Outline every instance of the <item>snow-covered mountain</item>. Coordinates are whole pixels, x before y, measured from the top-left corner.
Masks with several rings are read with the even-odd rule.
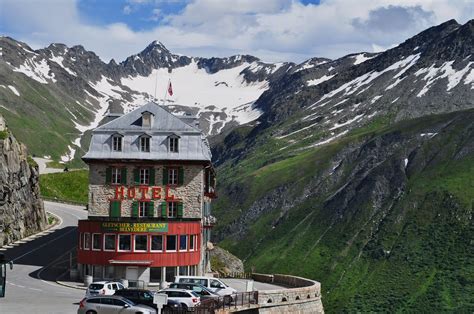
[[[323,58],[312,58],[298,65],[291,63],[265,63],[252,56],[241,55],[224,58],[199,58],[173,54],[160,42],[154,41],[142,51],[118,64],[113,60],[106,64],[94,53],[79,46],[68,47],[62,44],[52,44],[45,49],[33,50],[26,44],[7,37],[0,37],[0,110],[17,135],[35,154],[44,154],[52,150],[52,157],[68,160],[81,155],[75,153],[87,146],[86,131],[98,125],[108,111],[115,113],[127,112],[151,100],[167,104],[172,112],[178,113],[199,116],[200,127],[209,135],[217,135],[240,125],[254,121],[262,128],[275,127],[274,137],[288,142],[288,149],[303,140],[310,147],[327,143],[346,134],[352,129],[379,119],[397,120],[470,108],[474,105],[474,87],[473,20],[462,26],[453,20],[424,31],[394,48],[381,53],[356,53],[334,60]],[[173,87],[173,96],[165,95],[170,80]],[[48,138],[48,146],[43,145],[37,138]],[[24,129],[25,116],[29,127]]]
[[[54,108],[58,111],[63,111],[60,118],[69,120],[75,129],[68,129],[69,136],[68,153],[62,155],[61,159],[65,161],[73,158],[77,149],[81,147],[81,140],[84,132],[97,126],[108,110],[117,113],[128,112],[151,100],[166,104],[173,113],[197,116],[200,121],[200,126],[208,135],[219,134],[223,129],[250,122],[258,118],[263,113],[253,105],[263,92],[268,89],[269,83],[295,65],[291,63],[268,64],[252,56],[240,55],[224,58],[197,58],[177,55],[173,54],[160,43],[156,41],[152,43],[141,52],[128,58],[118,65],[113,59],[107,64],[101,61],[98,56],[80,46],[68,47],[62,44],[52,44],[47,48],[36,50],[31,49],[28,45],[7,37],[1,37],[0,42],[2,57],[0,64],[4,78],[0,82],[3,92],[9,93],[7,101],[0,109],[6,111],[7,120],[15,120],[15,111],[19,103],[26,102],[35,107],[35,102],[24,95],[31,92],[42,94],[46,89],[63,108]],[[172,85],[173,95],[167,94],[169,81]],[[20,76],[21,80],[11,79]],[[25,89],[36,89],[29,92]]]

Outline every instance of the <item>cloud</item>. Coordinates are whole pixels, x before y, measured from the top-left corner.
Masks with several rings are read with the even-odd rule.
[[[251,0],[194,0],[187,2],[179,12],[165,15],[162,6],[176,0],[127,0],[131,10],[134,5],[148,5],[153,7],[144,18],[150,21],[151,28],[134,31],[124,23],[115,23],[102,26],[92,24],[79,15],[75,0],[47,0],[40,2],[31,0],[28,6],[13,0],[2,0],[0,14],[0,30],[37,48],[53,42],[62,42],[69,45],[80,44],[95,52],[105,60],[112,58],[120,60],[140,51],[153,40],[160,40],[173,52],[196,56],[221,56],[233,54],[252,54],[267,61],[300,61],[315,56],[335,58],[354,52],[375,50],[393,46],[416,34],[426,28],[453,18],[462,24],[474,16],[474,2],[470,0],[377,0],[360,0],[356,1],[340,0],[322,0],[319,5],[302,3],[298,0],[255,1]],[[15,12],[8,15],[2,12]]]
[[[130,5],[126,5],[125,7],[124,5],[123,12],[125,15],[130,15],[128,14],[132,13],[132,9]]]

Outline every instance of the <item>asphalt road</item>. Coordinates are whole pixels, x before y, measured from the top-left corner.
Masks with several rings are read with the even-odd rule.
[[[23,243],[3,251],[7,258],[14,261],[13,270],[7,270],[7,286],[5,298],[0,299],[0,313],[76,313],[78,307],[77,303],[84,297],[84,291],[61,286],[55,283],[55,279],[64,272],[69,260],[69,252],[75,249],[77,241],[77,220],[87,218],[87,213],[83,207],[45,202],[45,209],[50,212],[60,217],[62,221],[60,225],[49,231],[44,235]]]

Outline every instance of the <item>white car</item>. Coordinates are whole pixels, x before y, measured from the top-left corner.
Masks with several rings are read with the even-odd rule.
[[[95,282],[91,283],[86,291],[86,297],[90,296],[103,295],[114,295],[115,291],[120,290],[125,288],[120,282],[104,281],[97,281],[99,282]]]
[[[158,293],[162,293],[167,295],[168,296],[168,300],[172,300],[180,303],[183,308],[188,309],[192,308],[200,304],[200,298],[198,294],[193,291],[191,291],[183,289],[176,289],[169,288],[158,291]]]
[[[217,278],[200,276],[175,276],[175,283],[196,283],[200,284],[221,296],[230,296],[237,293],[237,290],[227,285],[223,282]]]

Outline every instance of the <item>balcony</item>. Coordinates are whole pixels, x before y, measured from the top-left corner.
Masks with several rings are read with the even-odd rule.
[[[216,217],[212,216],[213,215],[203,216],[203,226],[206,228],[212,228],[217,222],[217,221]]]

